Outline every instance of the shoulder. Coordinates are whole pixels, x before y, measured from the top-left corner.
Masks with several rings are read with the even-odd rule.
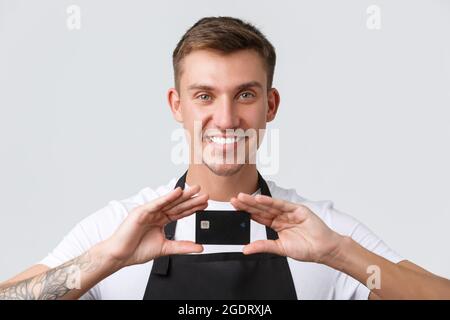
[[[170,192],[175,187],[176,180],[173,178],[167,183],[159,186],[155,188],[146,187],[142,189],[137,193],[127,198],[121,200],[115,201],[110,202],[110,205],[120,206],[124,208],[128,212],[137,206],[138,206],[153,200],[161,196]]]
[[[267,183],[273,198],[276,198],[303,205],[307,207],[324,221],[332,229],[342,234],[350,235],[359,227],[360,223],[358,220],[351,216],[338,210],[334,206],[334,202],[330,200],[314,200],[306,198],[298,194],[294,188],[284,188],[269,180]]]
[[[135,194],[120,200],[112,200],[104,207],[88,216],[79,222],[78,226],[85,231],[85,233],[95,237],[99,240],[105,239],[111,235],[134,208],[153,200],[169,192],[172,190],[176,182],[174,178],[167,183],[155,188],[145,187]]]
[[[376,234],[365,225],[352,216],[335,208],[332,200],[310,200],[298,195],[295,189],[286,189],[278,186],[272,181],[267,181],[268,185],[273,197],[285,200],[303,205],[307,207],[327,224],[333,230],[342,235],[349,236],[361,245],[367,249],[389,260],[395,264],[404,259],[393,250]]]

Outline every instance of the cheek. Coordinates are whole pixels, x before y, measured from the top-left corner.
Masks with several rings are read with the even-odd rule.
[[[212,109],[202,106],[196,104],[188,101],[182,104],[181,108],[185,125],[186,126],[193,126],[195,122],[201,122],[202,126],[212,118],[213,114]]]
[[[251,107],[243,108],[241,111],[240,115],[242,122],[244,122],[247,128],[265,128],[266,124],[266,119],[265,108],[261,105],[262,106],[255,107]]]
[[[201,135],[201,131],[202,131],[205,125],[211,117],[208,113],[203,107],[203,109],[196,105],[188,102],[182,105],[181,110],[183,117],[183,124],[184,128],[188,131],[192,138],[196,132]],[[197,131],[194,129],[197,128]]]

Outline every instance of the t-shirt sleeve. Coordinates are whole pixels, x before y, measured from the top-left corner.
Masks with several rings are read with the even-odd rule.
[[[104,216],[110,210],[109,205],[84,219],[78,223],[73,228],[45,258],[38,262],[51,268],[54,268],[81,255],[90,249],[94,245],[102,240],[102,236],[99,229],[98,224],[99,216]],[[84,300],[101,299],[98,284],[85,293],[80,299]]]
[[[90,248],[90,243],[89,238],[86,233],[81,223],[78,223],[59,243],[46,257],[39,262],[41,264],[47,265],[48,267],[53,268],[58,266],[74,258],[79,256],[85,252]]]
[[[392,249],[373,232],[363,224],[352,217],[344,213],[333,208],[332,201],[327,204],[328,208],[327,217],[330,221],[330,226],[336,231],[341,234],[349,236],[366,249],[396,264],[405,259]],[[348,299],[357,300],[368,299],[370,291],[366,286],[345,273],[339,272],[335,289],[336,299]]]

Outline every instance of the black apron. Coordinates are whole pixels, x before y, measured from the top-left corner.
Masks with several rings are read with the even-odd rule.
[[[160,257],[154,260],[144,295],[144,300],[209,300],[234,299],[238,300],[249,299],[273,299],[296,300],[297,296],[288,262],[286,257],[267,253],[261,253],[245,255],[241,252],[223,252],[225,253],[175,255]],[[269,189],[265,181],[258,172],[258,183],[262,195],[271,196]],[[176,220],[165,226],[165,234],[167,239],[173,239],[175,234]],[[267,239],[275,240],[279,237],[273,229],[266,227]],[[175,187],[180,187],[184,189],[187,171],[178,181]]]

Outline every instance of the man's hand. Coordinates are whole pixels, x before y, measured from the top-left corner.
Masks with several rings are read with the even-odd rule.
[[[395,264],[363,247],[349,237],[340,235],[329,228],[321,219],[305,206],[261,195],[251,196],[247,194],[240,193],[237,198],[232,198],[231,202],[236,209],[249,212],[252,219],[275,230],[280,238],[276,240],[259,240],[244,246],[244,254],[249,254],[265,252],[286,256],[300,261],[321,263],[347,274],[367,286],[368,276],[367,270],[369,266],[378,266],[382,275],[381,287],[371,288],[370,299],[427,299],[450,299],[450,281],[444,278],[439,277],[405,260],[399,263]]]
[[[112,259],[118,261],[122,267],[131,265],[144,263],[160,256],[175,254],[196,253],[203,251],[202,246],[191,241],[176,241],[166,239],[164,232],[164,226],[172,221],[177,220],[190,215],[196,211],[205,209],[207,206],[208,195],[193,196],[199,192],[200,187],[196,185],[187,190],[183,190],[178,187],[169,193],[146,204],[140,206],[134,209],[123,222],[112,236],[106,240],[104,245],[108,253]]]
[[[57,267],[29,278],[3,285],[0,289],[0,300],[7,299],[77,299],[95,285],[110,275],[124,267],[135,264],[140,264],[164,255],[189,253],[202,251],[203,247],[190,241],[180,241],[166,240],[163,227],[170,222],[187,216],[198,210],[204,210],[207,206],[208,195],[193,196],[199,192],[200,186],[194,186],[184,192],[180,187],[174,190],[166,195],[138,207],[133,210],[110,238],[95,245],[81,255]]]
[[[237,198],[232,198],[231,202],[234,207],[239,210],[244,210],[250,213],[252,219],[262,224],[270,227],[278,233],[279,239],[275,240],[259,240],[246,245],[243,250],[244,254],[251,254],[261,252],[267,252],[290,257],[297,260],[301,261],[323,263],[327,264],[329,260],[333,258],[339,248],[339,244],[343,237],[329,228],[321,219],[305,206],[261,195],[253,196],[244,193],[240,193]]]

